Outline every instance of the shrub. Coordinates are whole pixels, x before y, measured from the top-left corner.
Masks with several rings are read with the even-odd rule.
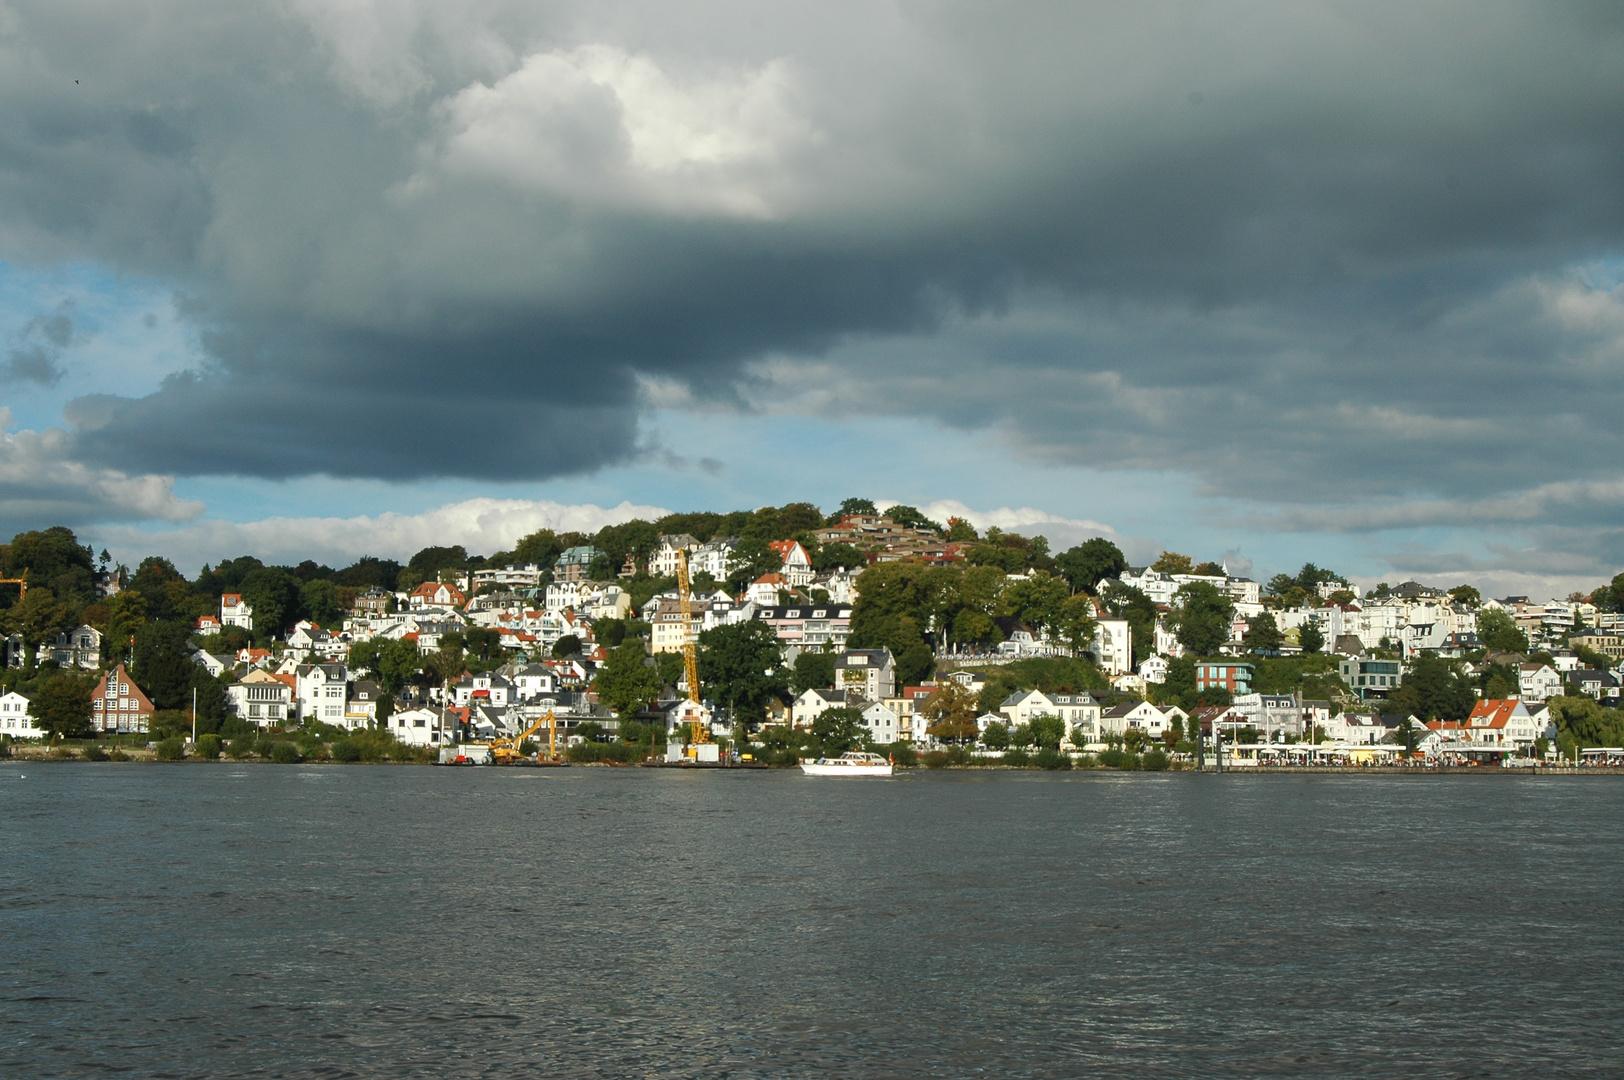
[[[184,759],[185,744],[180,736],[171,736],[159,742],[156,748],[156,758],[161,761],[179,761]]]
[[[252,734],[231,739],[225,750],[228,755],[237,761],[254,754],[256,739]]]
[[[269,757],[272,761],[279,764],[298,764],[304,757],[295,743],[284,740],[280,740],[273,743]]]
[[[196,744],[196,752],[199,757],[210,760],[217,760],[221,755],[223,742],[219,735],[213,734],[207,734],[199,737]]]
[[[121,748],[115,747],[108,755],[108,760],[116,762],[122,762],[130,760],[130,756]]]
[[[1117,748],[1112,748],[1101,752],[1097,759],[1100,765],[1107,768],[1130,770],[1137,770],[1140,766],[1139,756]]]
[[[300,744],[300,751],[306,761],[325,761],[331,759],[330,745],[322,742],[310,742]]]
[[[12,750],[11,743],[8,739],[0,742],[0,759],[8,759],[12,757]]]
[[[331,747],[331,756],[337,762],[350,763],[361,761],[361,748],[354,740],[345,738],[334,742]]]
[[[63,760],[71,760],[77,758],[77,752],[71,748],[65,747],[55,747],[50,752],[49,756],[54,759]]]
[[[949,756],[945,751],[937,750],[931,750],[921,755],[921,760],[925,767],[931,769],[937,769],[944,768],[949,762]]]
[[[624,764],[642,760],[647,751],[646,745],[617,742],[607,743],[585,742],[569,747],[566,751],[566,759],[574,763],[610,762]]]
[[[1002,764],[1012,767],[1027,767],[1031,761],[1031,755],[1023,749],[1017,748],[1011,748],[1003,754],[1001,760]]]
[[[1072,763],[1070,756],[1054,748],[1047,747],[1040,750],[1033,758],[1033,764],[1040,768],[1048,770],[1068,770],[1072,768]]]
[[[1159,749],[1152,749],[1144,754],[1141,761],[1141,767],[1148,771],[1164,771],[1168,769],[1170,764],[1170,758],[1165,752]]]
[[[93,743],[83,751],[83,755],[86,760],[100,762],[107,761],[111,758],[109,754],[102,746]]]
[[[919,763],[919,754],[908,742],[896,742],[883,749],[891,757],[895,766],[905,768],[916,767]]]

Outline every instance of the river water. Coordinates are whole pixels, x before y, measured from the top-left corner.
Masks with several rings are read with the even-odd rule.
[[[0,1075],[531,1077],[1619,1076],[1624,1067],[1624,785],[1606,777],[921,773],[890,781],[816,780],[791,772],[7,763],[0,765]]]

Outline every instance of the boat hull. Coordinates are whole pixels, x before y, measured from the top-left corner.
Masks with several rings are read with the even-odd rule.
[[[805,774],[811,776],[878,777],[890,777],[893,773],[893,766],[889,762],[877,764],[841,764],[825,762],[803,762],[799,765]]]

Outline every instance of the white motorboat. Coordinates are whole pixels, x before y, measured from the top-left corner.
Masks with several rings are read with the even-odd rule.
[[[800,766],[805,774],[812,776],[888,777],[893,774],[893,763],[877,754],[865,752],[848,752],[837,758],[820,758],[815,761],[801,761]]]

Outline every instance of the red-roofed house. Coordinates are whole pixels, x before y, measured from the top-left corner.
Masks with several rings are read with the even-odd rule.
[[[1516,699],[1485,699],[1477,702],[1471,714],[1463,721],[1429,721],[1425,726],[1434,738],[1428,738],[1429,750],[1435,753],[1470,753],[1477,751],[1500,754],[1520,751],[1531,747],[1544,733],[1529,712],[1523,701]]]
[[[429,607],[439,607],[462,608],[468,600],[464,593],[454,585],[437,582],[425,582],[413,590],[409,595],[409,606],[413,609],[421,609]]]
[[[244,602],[240,594],[225,593],[221,598],[221,609],[220,620],[222,624],[252,631],[253,627],[252,615],[253,611],[252,607]]]
[[[206,634],[218,633],[223,625],[218,618],[210,614],[206,614],[199,617],[194,624],[194,629]]]
[[[784,575],[775,573],[761,575],[746,591],[746,598],[760,606],[773,606],[779,604],[779,590],[787,590],[790,586]]]
[[[795,540],[770,541],[769,546],[782,558],[782,575],[792,588],[804,588],[812,582],[814,575],[811,559],[801,544]]]

